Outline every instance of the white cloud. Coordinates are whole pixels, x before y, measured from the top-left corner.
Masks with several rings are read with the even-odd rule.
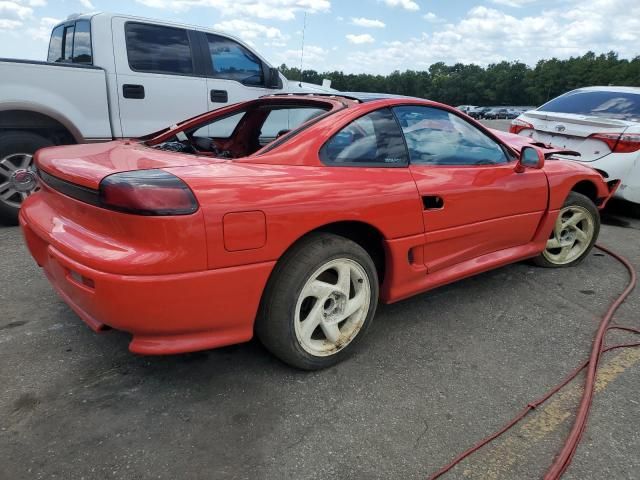
[[[517,8],[519,8],[535,2],[539,0],[491,0],[492,3]]]
[[[2,29],[11,30],[16,29],[22,26],[22,22],[18,20],[5,19],[1,18],[0,19],[0,29]]]
[[[374,43],[375,40],[374,37],[369,34],[359,34],[361,35],[353,34],[347,34],[346,37],[347,39],[350,43],[358,45],[359,44],[363,44]]]
[[[27,22],[34,19],[34,7],[41,7],[46,5],[46,0],[0,0],[0,29],[9,30],[14,30],[20,27],[23,27],[26,21]]]
[[[39,20],[38,25],[27,29],[27,33],[34,39],[41,42],[48,42],[50,37],[52,27],[60,22],[61,20],[56,18],[48,17],[44,17]]]
[[[264,40],[271,46],[284,46],[289,37],[283,34],[280,29],[264,25],[256,22],[239,19],[233,19],[220,22],[213,25],[214,29],[227,32],[248,42],[253,42],[259,39]]]
[[[29,17],[33,14],[33,9],[27,4],[23,4],[22,2],[14,1],[10,1],[2,0],[0,3],[0,19],[5,20],[16,19],[23,20]]]
[[[459,62],[485,65],[505,60],[512,61],[519,60],[533,66],[538,60],[554,57],[566,58],[583,54],[590,50],[600,53],[612,50],[618,52],[623,58],[634,58],[637,54],[637,46],[640,42],[640,2],[636,0],[568,0],[554,8],[543,10],[533,15],[517,16],[508,14],[499,10],[482,6],[474,7],[457,23],[441,24],[430,33],[423,33],[407,39],[384,43],[380,47],[364,51],[351,52],[346,59],[351,71],[387,73],[396,69],[427,69],[431,64],[441,61],[451,64]]]
[[[385,4],[391,7],[400,7],[406,10],[413,11],[418,11],[420,8],[418,4],[412,0],[384,0]]]
[[[326,66],[326,60],[329,50],[315,45],[305,45],[304,50],[303,69],[313,68],[322,71],[330,68]],[[289,49],[291,50],[279,51],[276,55],[279,63],[285,63],[292,67],[299,67],[301,58],[301,49]]]
[[[330,0],[204,0],[136,0],[137,2],[149,7],[179,11],[184,11],[194,7],[208,7],[216,9],[224,16],[250,16],[265,19],[294,20],[296,12],[303,11],[310,13],[322,13],[330,11],[331,5]]]
[[[354,25],[367,28],[383,28],[386,26],[384,22],[376,19],[370,19],[362,17],[357,18],[352,18],[351,23]]]
[[[440,23],[444,21],[444,20],[432,12],[428,12],[422,16],[427,21],[431,23]]]
[[[82,6],[87,9],[91,10],[95,10],[95,7],[90,0],[79,0]]]

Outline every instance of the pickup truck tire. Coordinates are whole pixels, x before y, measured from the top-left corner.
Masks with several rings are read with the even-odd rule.
[[[40,135],[31,132],[21,131],[8,131],[0,133],[0,223],[7,225],[17,225],[19,208],[22,203],[35,189],[23,192],[15,190],[12,180],[16,173],[31,168],[33,162],[32,156],[38,149],[55,145],[52,141]]]

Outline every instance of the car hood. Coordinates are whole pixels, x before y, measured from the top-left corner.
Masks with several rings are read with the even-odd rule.
[[[102,143],[52,147],[39,150],[34,157],[37,168],[63,180],[92,189],[97,189],[101,180],[110,174],[126,171],[156,169],[206,164],[225,161],[213,158],[163,151],[148,147],[134,139]]]

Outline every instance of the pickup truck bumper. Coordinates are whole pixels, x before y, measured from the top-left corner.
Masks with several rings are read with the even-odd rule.
[[[62,299],[96,332],[110,327],[128,332],[134,336],[128,348],[135,353],[149,355],[175,354],[219,347],[249,341],[253,335],[253,326],[262,293],[275,262],[270,262],[189,273],[133,276],[102,272],[86,266],[66,256],[48,242],[46,232],[37,231],[37,226],[29,224],[27,217],[21,211],[20,222],[25,240],[32,255]]]

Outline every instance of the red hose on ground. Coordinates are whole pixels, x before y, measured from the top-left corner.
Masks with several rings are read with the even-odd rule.
[[[509,422],[502,428],[479,442],[456,457],[448,464],[430,476],[428,480],[435,480],[450,470],[463,460],[500,436],[509,430],[518,423],[532,410],[546,401],[575,378],[583,369],[588,367],[582,399],[572,428],[562,449],[545,475],[543,480],[555,480],[560,478],[570,464],[585,429],[593,396],[598,365],[601,355],[606,352],[615,349],[640,346],[640,342],[615,345],[604,348],[604,338],[608,330],[615,329],[640,334],[640,330],[630,327],[610,325],[615,312],[636,286],[637,280],[635,269],[627,259],[603,246],[597,244],[596,247],[608,254],[623,264],[629,273],[630,277],[627,287],[611,305],[603,317],[595,337],[589,359],[573,371],[558,385],[537,400],[529,404]]]

